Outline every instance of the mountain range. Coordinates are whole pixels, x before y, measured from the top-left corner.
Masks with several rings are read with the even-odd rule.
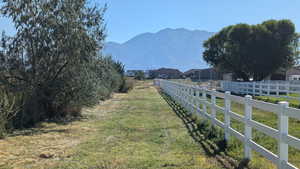
[[[207,68],[208,66],[202,58],[203,46],[203,42],[213,35],[215,33],[211,32],[198,30],[190,30],[182,28],[177,29],[173,29],[167,28],[155,33],[145,33],[138,35],[127,41],[123,43],[111,42],[105,43],[103,54],[110,55],[115,59],[120,61],[124,63],[127,70],[132,69],[140,69],[144,70],[162,68],[160,67],[175,68],[184,71],[194,68]]]

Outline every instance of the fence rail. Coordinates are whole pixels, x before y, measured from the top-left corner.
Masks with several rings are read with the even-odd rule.
[[[221,81],[221,90],[225,91],[229,91],[240,94],[247,94],[265,96],[285,97],[286,98],[296,99],[300,100],[300,84],[299,81],[271,81],[251,82],[239,82],[225,81]],[[290,95],[290,94],[294,94],[299,95],[299,97],[294,95]]]
[[[278,104],[273,104],[252,99],[252,96],[248,95],[243,97],[232,95],[227,91],[224,93],[206,89],[198,86],[158,79],[154,79],[154,84],[158,86],[167,94],[191,113],[195,113],[196,115],[209,120],[215,125],[225,129],[225,138],[228,142],[230,135],[235,137],[244,143],[244,157],[250,159],[251,159],[251,150],[254,150],[277,165],[279,169],[292,168],[297,168],[288,162],[288,147],[291,146],[299,150],[300,150],[300,139],[293,136],[289,135],[288,130],[289,117],[300,120],[300,110],[288,107],[288,102],[281,102]],[[252,108],[255,108],[275,113],[278,117],[278,129],[275,129],[252,119]],[[278,142],[278,154],[275,154],[252,140],[252,130],[253,128],[277,140]],[[231,110],[231,102],[236,102],[244,105],[244,116],[236,113]],[[231,119],[237,120],[245,125],[244,134],[237,131],[231,127]],[[216,111],[222,112],[224,115],[224,123],[216,118]],[[225,102],[225,106],[223,107],[216,105],[216,98],[222,98]],[[210,107],[211,113],[207,113],[207,107]],[[210,99],[207,99],[207,95],[211,95]]]

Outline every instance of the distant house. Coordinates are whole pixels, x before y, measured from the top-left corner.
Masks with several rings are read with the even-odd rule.
[[[295,66],[285,71],[286,70],[279,70],[274,73],[271,75],[265,78],[264,80],[300,80],[300,65],[296,66]]]
[[[263,79],[263,81],[274,80],[300,80],[300,65],[291,68],[286,71],[284,70],[279,70],[268,76]],[[230,81],[234,80],[238,80],[234,75],[234,73],[224,73],[223,76],[223,80]],[[250,80],[251,82],[253,79],[253,77],[251,77]]]
[[[146,79],[150,78],[150,71],[152,70],[145,70],[144,72],[145,78],[148,78]]]
[[[201,70],[203,69],[191,69],[189,70],[185,72],[184,71],[184,76],[187,78],[196,79],[200,79],[201,77]]]
[[[224,73],[222,76],[222,80],[229,81],[233,81],[233,73]]]
[[[137,72],[141,71],[144,72],[143,70],[127,70],[125,74],[126,76],[130,77],[134,77],[135,76]]]
[[[296,66],[288,70],[287,69],[286,76],[286,80],[300,80],[300,65]]]
[[[216,69],[212,68],[208,68],[206,69],[192,69],[185,72],[184,75],[185,77],[190,78],[194,81],[199,81],[216,80],[221,80],[222,78],[222,73],[218,72]]]
[[[150,77],[153,78],[171,79],[179,79],[183,77],[183,73],[177,69],[167,68],[159,68],[161,69],[154,70],[150,70],[149,73]]]

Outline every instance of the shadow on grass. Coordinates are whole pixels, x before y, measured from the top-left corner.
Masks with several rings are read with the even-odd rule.
[[[29,136],[45,134],[52,133],[67,133],[70,131],[67,129],[50,129],[56,127],[54,126],[46,126],[42,123],[54,123],[57,125],[67,125],[75,121],[82,121],[89,118],[86,117],[81,115],[80,116],[72,117],[59,118],[48,120],[42,121],[31,127],[15,129],[9,132],[6,137],[25,136]]]
[[[196,120],[193,119],[191,115],[188,114],[186,110],[169,97],[169,96],[162,92],[158,89],[160,94],[162,97],[168,104],[176,114],[182,121],[189,133],[189,134],[193,139],[195,141],[200,144],[200,145],[205,152],[207,156],[215,158],[224,168],[230,168],[239,169],[248,168],[248,166],[249,160],[245,159],[238,163],[238,162],[227,155],[226,150],[226,141],[223,140],[218,142],[215,144],[204,136],[204,135],[198,127]]]
[[[32,128],[34,129],[28,129],[17,131],[16,131],[13,133],[8,135],[8,137],[23,136],[30,136],[43,134],[52,133],[67,133],[70,131],[66,129],[61,129],[47,130]]]

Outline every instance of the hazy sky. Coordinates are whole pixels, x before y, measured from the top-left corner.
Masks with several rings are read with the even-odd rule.
[[[268,19],[290,19],[295,23],[298,33],[300,30],[300,0],[92,0],[92,3],[97,3],[100,7],[104,3],[108,3],[108,9],[105,16],[107,25],[107,41],[123,42],[138,34],[146,32],[156,32],[165,28],[181,28],[206,30],[215,32],[218,31],[225,26],[238,23],[243,23],[256,24]],[[12,24],[6,19],[0,19],[0,30],[5,30],[9,33],[13,32]]]

